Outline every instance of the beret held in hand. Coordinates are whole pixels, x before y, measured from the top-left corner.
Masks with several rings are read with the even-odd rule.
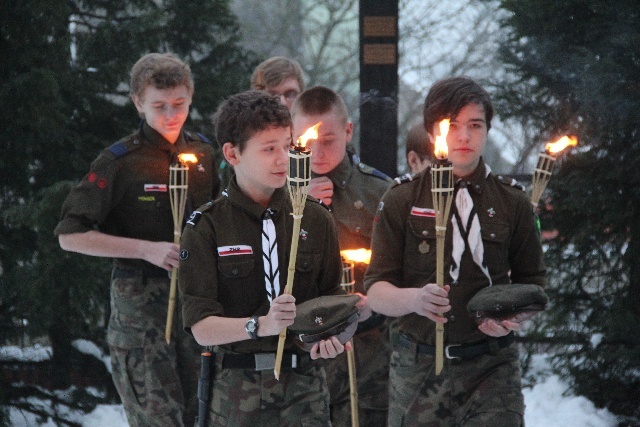
[[[548,297],[540,286],[531,284],[509,284],[505,285],[495,285],[484,288],[477,292],[471,299],[467,305],[467,310],[477,323],[479,324],[488,319],[492,319],[498,321],[507,320],[517,322],[521,322],[531,317],[538,312],[544,310],[548,302]]]
[[[310,351],[315,342],[328,339],[332,336],[336,336],[341,344],[345,344],[355,333],[359,316],[356,304],[361,298],[357,295],[333,295],[318,297],[304,302],[296,306],[296,317],[292,325],[288,329],[295,343],[305,351]]]

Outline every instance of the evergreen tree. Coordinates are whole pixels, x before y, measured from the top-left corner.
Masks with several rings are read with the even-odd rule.
[[[80,337],[94,339],[106,349],[104,327],[109,309],[108,261],[61,251],[53,234],[63,200],[73,181],[79,180],[100,151],[134,130],[140,122],[128,95],[129,70],[136,60],[146,53],[172,51],[191,65],[196,87],[189,127],[211,136],[210,116],[223,98],[248,87],[250,74],[257,61],[239,46],[240,34],[227,0],[168,0],[154,1],[128,0],[10,1],[0,7],[0,128],[0,206],[2,213],[0,239],[0,345],[15,339],[20,332],[15,326],[25,318],[29,337],[48,336],[54,351],[53,362],[59,364],[57,386],[69,387],[68,363],[72,340]],[[4,392],[0,398],[12,399]]]
[[[510,107],[502,108],[540,128],[540,141],[551,141],[563,133],[578,135],[580,148],[564,156],[550,184],[548,205],[553,208],[543,213],[543,228],[554,227],[560,234],[551,241],[546,256],[549,273],[552,307],[538,331],[548,337],[567,339],[575,344],[559,348],[555,361],[560,372],[568,374],[575,392],[636,423],[640,416],[640,407],[632,396],[640,395],[640,347],[637,332],[640,321],[640,236],[640,96],[640,9],[636,0],[623,0],[613,3],[600,0],[532,1],[501,0],[502,7],[513,13],[502,23],[511,30],[511,35],[502,45],[502,57],[518,78],[503,85],[499,102]]]

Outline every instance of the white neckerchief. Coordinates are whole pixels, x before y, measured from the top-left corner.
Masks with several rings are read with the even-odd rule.
[[[268,299],[270,303],[280,294],[280,285],[279,268],[277,248],[276,233],[275,226],[271,218],[273,214],[269,208],[263,215],[262,246],[263,258],[265,274],[265,284]]]
[[[452,262],[450,271],[450,275],[454,282],[459,278],[461,258],[467,244],[468,244],[474,262],[481,270],[487,278],[491,287],[492,281],[488,268],[484,262],[484,248],[481,235],[481,228],[477,213],[474,206],[473,201],[464,181],[459,181],[460,187],[458,190],[455,201],[454,214],[452,217],[453,233],[453,239]],[[485,165],[486,178],[491,171],[488,165]]]

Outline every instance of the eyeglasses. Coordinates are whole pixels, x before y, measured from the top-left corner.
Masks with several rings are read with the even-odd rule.
[[[286,91],[282,93],[272,91],[268,91],[268,93],[274,96],[280,97],[281,96],[290,101],[294,100],[299,94],[299,92],[295,90],[291,89]]]

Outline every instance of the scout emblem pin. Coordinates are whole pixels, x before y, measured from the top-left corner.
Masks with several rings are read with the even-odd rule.
[[[429,252],[430,248],[430,246],[426,241],[422,241],[419,245],[418,249],[421,254],[425,254]]]

